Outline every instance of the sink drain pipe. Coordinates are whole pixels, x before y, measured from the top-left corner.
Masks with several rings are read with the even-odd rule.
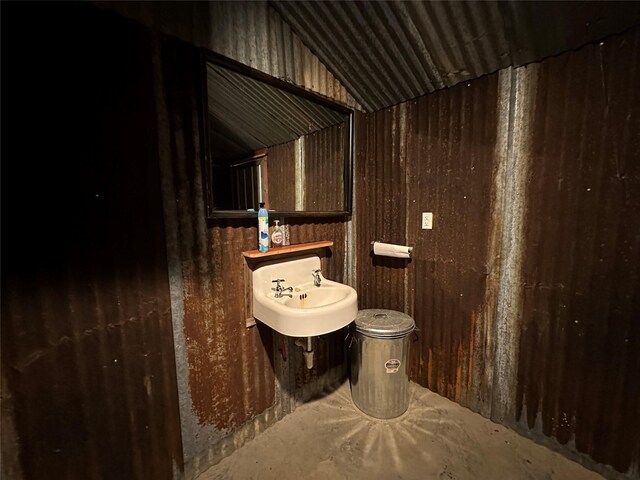
[[[295,344],[303,349],[303,354],[305,362],[307,369],[312,369],[313,367],[314,356],[313,345],[313,337],[307,337],[305,338],[298,338],[295,340]]]

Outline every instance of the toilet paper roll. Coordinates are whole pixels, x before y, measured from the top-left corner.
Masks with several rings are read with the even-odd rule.
[[[412,247],[392,244],[377,242],[373,242],[373,252],[375,255],[392,257],[399,258],[410,258],[410,254],[412,250]]]

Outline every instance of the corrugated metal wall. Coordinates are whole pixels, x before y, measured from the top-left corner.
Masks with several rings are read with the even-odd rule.
[[[412,345],[411,376],[421,384],[532,437],[608,475],[615,475],[605,463],[635,478],[638,474],[640,417],[638,409],[639,333],[636,323],[640,310],[638,289],[640,128],[637,86],[640,34],[637,30],[532,66],[504,71],[367,116],[358,130],[359,149],[356,164],[356,207],[357,283],[361,308],[392,308],[413,314],[420,329],[420,340]],[[370,256],[372,239],[414,246],[411,261]],[[434,230],[420,229],[421,212],[434,212]]]
[[[170,479],[183,469],[163,216],[152,78],[152,41],[147,32],[84,4],[26,6],[3,4],[3,34],[21,42],[3,50],[3,119],[2,170],[2,354],[3,396],[11,399],[14,419],[6,419],[3,409],[3,477],[32,479],[55,478],[79,479],[132,478]],[[4,470],[5,459],[19,459],[22,472]],[[4,436],[14,433],[13,451],[6,451]],[[32,56],[45,45],[56,55]],[[41,96],[43,81],[47,86],[47,99]]]
[[[378,241],[402,244],[406,243],[406,160],[405,149],[407,140],[406,105],[401,105],[366,117],[365,126],[358,126],[356,142],[359,151],[356,162],[357,256],[357,288],[359,300],[359,308],[386,308],[398,310],[405,310],[405,261],[401,260],[370,256],[371,249],[370,241]]]
[[[479,385],[476,381],[486,369],[484,352],[488,339],[487,325],[494,313],[486,301],[490,264],[490,237],[493,178],[495,166],[498,85],[497,74],[463,86],[424,97],[369,116],[366,125],[366,154],[357,163],[357,184],[358,289],[361,308],[389,308],[411,313],[422,332],[419,343],[413,344],[412,377],[432,390],[480,411],[490,404],[490,384]],[[411,262],[401,259],[372,256],[370,243],[374,240],[414,246]],[[434,230],[421,230],[421,212],[434,212]]]
[[[532,168],[529,186],[523,288],[524,299],[519,369],[518,412],[524,424],[592,456],[597,461],[610,464],[620,471],[628,471],[632,466],[637,479],[640,447],[640,291],[640,75],[640,30],[545,62],[539,68],[536,109],[532,124]]]
[[[322,267],[323,271],[323,275],[332,280],[340,282],[347,282],[346,265],[346,256],[347,254],[345,246],[346,238],[346,223],[341,219],[305,219],[292,217],[286,221],[290,224],[291,232],[291,244],[301,243],[319,240],[330,240],[334,242],[329,255],[323,259]]]
[[[344,175],[345,147],[345,130],[348,124],[342,123],[304,136],[304,168],[305,210],[312,211],[335,211],[344,209]]]
[[[269,190],[268,195],[269,201],[268,208],[283,211],[294,211],[296,206],[295,198],[296,196],[296,177],[295,154],[296,142],[292,141],[281,145],[277,145],[268,149],[268,165],[267,170]]]
[[[489,293],[494,253],[490,250],[495,163],[498,85],[498,75],[492,75],[465,85],[424,97],[408,104],[409,133],[406,146],[407,182],[407,243],[415,247],[407,282],[410,309],[422,333],[414,351],[412,374],[417,381],[431,389],[477,411],[485,410],[491,387],[483,378],[490,369],[485,350],[491,347],[488,330],[494,313]],[[434,230],[421,230],[421,212],[434,212]]]
[[[345,130],[348,124],[344,123],[320,130],[311,134],[305,135],[296,140],[272,147],[268,149],[268,169],[269,201],[268,208],[284,211],[303,210],[313,212],[339,211],[344,209],[344,172],[345,150]],[[297,199],[298,182],[301,182],[303,194],[301,199]],[[300,173],[296,165],[298,158],[302,167]],[[299,180],[295,177],[299,174]]]

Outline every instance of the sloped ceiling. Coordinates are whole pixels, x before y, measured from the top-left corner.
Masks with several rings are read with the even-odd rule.
[[[349,1],[297,2],[271,1],[269,3],[367,111],[375,111],[510,66],[519,66],[570,50],[640,24],[640,2],[487,2]]]

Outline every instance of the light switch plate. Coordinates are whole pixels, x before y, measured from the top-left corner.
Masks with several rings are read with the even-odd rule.
[[[422,215],[422,229],[432,229],[433,227],[433,213],[431,212],[423,212]]]

